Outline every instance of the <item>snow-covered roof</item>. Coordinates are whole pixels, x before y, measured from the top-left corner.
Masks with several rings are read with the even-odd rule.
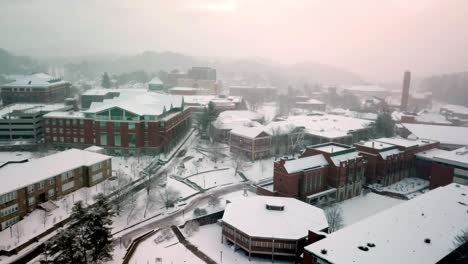
[[[64,81],[60,79],[44,73],[36,73],[34,74],[22,76],[17,76],[18,78],[14,81],[10,83],[0,86],[3,87],[47,87],[65,84],[69,82]]]
[[[366,92],[392,92],[385,88],[377,85],[353,85],[351,86],[346,86],[342,88],[345,90],[353,91]]]
[[[361,157],[359,152],[357,151],[351,151],[353,152],[349,152],[337,155],[334,155],[330,157],[333,162],[335,166],[340,166],[340,163],[345,161],[352,160],[356,159]]]
[[[242,102],[242,97],[238,96],[220,97],[218,97],[214,95],[184,95],[184,102],[188,105],[194,105],[207,106],[210,102],[219,103],[229,103],[233,104]]]
[[[10,162],[15,162],[27,160],[31,158],[32,157],[32,153],[30,152],[0,152],[0,166],[2,166]]]
[[[218,129],[233,129],[238,127],[255,126],[262,126],[255,120],[260,120],[264,117],[261,114],[254,112],[246,110],[235,110],[231,111],[225,111],[220,113],[216,120],[211,123]]]
[[[85,113],[96,113],[117,107],[141,116],[148,115],[161,115],[165,110],[168,111],[173,108],[181,108],[183,101],[182,96],[155,92],[139,89],[132,89],[128,90],[119,90],[120,95],[111,99],[106,99],[102,102],[93,102],[88,110],[82,111]]]
[[[123,90],[117,89],[112,89],[96,88],[92,88],[94,89],[89,89],[85,91],[80,95],[84,96],[102,96],[112,92],[120,92]]]
[[[62,173],[84,166],[90,166],[97,163],[112,158],[102,154],[76,149],[70,149],[65,151],[54,154],[38,159],[26,163],[18,164],[14,166],[7,166],[1,169],[0,170],[0,180],[3,182],[0,186],[0,194],[7,193],[16,190],[61,174]]]
[[[241,85],[237,85],[235,86],[231,86],[228,88],[233,89],[277,89],[276,87],[272,86],[255,86]]]
[[[379,151],[379,155],[385,160],[390,156],[394,155],[399,154],[402,152],[396,148],[388,150],[380,152]]]
[[[158,77],[154,77],[149,83],[150,84],[162,85],[163,83]]]
[[[371,121],[338,115],[298,115],[296,116],[289,116],[284,121],[272,122],[268,126],[275,127],[279,126],[294,127],[304,127],[307,134],[328,138],[338,138],[347,136],[351,131],[363,129],[367,126],[372,123]]]
[[[307,246],[305,250],[331,263],[338,264],[350,263],[369,264],[378,263],[382,264],[399,263],[436,263],[456,249],[454,244],[455,237],[467,228],[468,218],[466,203],[468,205],[468,186],[453,184],[438,188],[365,219],[331,234],[326,238]],[[364,251],[358,248],[360,246],[367,247],[368,251]],[[326,254],[322,254],[322,250],[326,250]]]
[[[446,124],[449,125],[453,123],[449,121],[448,121],[445,116],[439,113],[430,112],[426,111],[421,111],[415,116],[415,120],[418,122],[425,123]]]
[[[65,118],[76,119],[80,119],[84,118],[84,114],[82,112],[68,111],[69,112],[61,111],[53,111],[55,112],[50,112],[44,115],[43,117],[46,118]]]
[[[0,118],[2,118],[8,115],[14,111],[20,111],[24,113],[30,113],[32,114],[42,112],[47,112],[61,110],[65,110],[71,108],[71,106],[66,106],[62,103],[52,104],[45,104],[25,103],[17,103],[9,105],[8,105],[0,109]]]
[[[402,124],[407,129],[415,136],[422,139],[428,139],[438,141],[442,144],[461,145],[468,145],[468,127],[448,126],[435,125],[417,124]]]
[[[307,236],[309,230],[317,232],[327,228],[328,224],[323,210],[293,198],[260,196],[256,196],[227,204],[222,221],[253,237],[284,239],[289,239],[296,240]],[[281,204],[284,205],[284,210],[268,210],[266,207],[267,203]]]
[[[436,161],[445,163],[466,168],[468,168],[468,147],[464,147],[451,151],[446,152],[442,152],[433,157],[435,161]]]
[[[301,105],[299,104],[308,105],[324,105],[325,103],[319,100],[315,99],[309,99],[309,100],[302,102],[296,102],[296,104]]]
[[[319,167],[328,166],[328,163],[323,154],[318,154],[320,155],[316,155],[300,158],[288,160],[285,161],[284,167],[288,173],[294,173],[310,169]]]
[[[314,148],[314,149],[329,153],[339,152],[340,151],[349,149],[349,148],[335,144],[326,144],[326,145],[315,147]]]
[[[368,148],[372,148],[378,150],[380,150],[394,147],[394,145],[385,143],[383,142],[379,142],[375,140],[370,140],[368,141],[361,141],[354,144],[356,145],[360,145]]]
[[[416,153],[415,156],[419,158],[425,159],[432,160],[436,157],[442,154],[450,152],[450,151],[435,148],[425,151]]]
[[[174,88],[170,88],[169,91],[196,91],[201,90],[203,89],[191,87],[172,87]]]
[[[104,148],[97,146],[93,145],[93,146],[88,147],[83,150],[94,152],[100,153],[99,152],[104,150]]]
[[[379,138],[374,141],[386,143],[388,144],[402,147],[407,148],[418,146],[424,146],[430,144],[436,143],[436,141],[423,139],[408,139],[397,137],[392,137],[388,138]]]
[[[459,114],[461,114],[468,115],[468,107],[460,105],[456,105],[451,104],[447,105],[444,106],[440,108],[446,110]]]
[[[260,134],[264,132],[268,134],[264,129],[263,127],[257,127],[239,126],[241,127],[236,127],[231,130],[230,133],[233,134],[244,137],[248,138],[253,139],[260,135]]]

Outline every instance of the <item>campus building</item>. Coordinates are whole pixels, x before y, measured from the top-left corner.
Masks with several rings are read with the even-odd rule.
[[[414,139],[424,139],[436,141],[440,142],[440,148],[447,150],[452,150],[460,148],[468,145],[468,127],[462,126],[431,125],[423,124],[415,124],[405,123],[402,124],[403,128],[402,136]]]
[[[355,148],[367,159],[366,180],[367,185],[376,183],[385,186],[390,185],[403,179],[409,177],[424,177],[424,167],[419,164],[415,161],[415,154],[421,152],[436,148],[438,147],[439,142],[428,140],[412,140],[394,137],[392,138],[381,138],[369,141],[362,141],[354,144]]]
[[[229,89],[229,94],[232,96],[241,96],[247,99],[255,100],[261,102],[266,102],[275,101],[277,96],[277,88],[273,86],[230,86]]]
[[[262,127],[260,123],[263,123],[264,119],[263,115],[252,111],[244,110],[236,110],[232,111],[228,110],[220,113],[216,119],[210,125],[210,135],[214,140],[226,143],[229,143],[230,139],[230,131],[236,128],[252,127],[254,126],[258,127]]]
[[[184,107],[183,97],[135,89],[120,91],[118,96],[111,99],[106,99],[101,102],[93,102],[89,109],[79,112],[51,112],[44,116],[46,143],[56,146],[67,147],[82,147],[94,145],[104,147],[107,153],[112,153],[118,155],[134,155],[141,152],[155,153],[168,150],[190,127],[191,112]]]
[[[368,264],[378,263],[382,264],[405,263],[457,263],[454,261],[458,255],[457,251],[456,237],[462,235],[466,228],[467,219],[468,187],[463,185],[454,184],[432,190],[408,201],[404,202],[330,234],[323,236],[304,248],[303,264],[347,264],[351,263]]]
[[[229,143],[230,147],[230,151],[234,153],[238,153],[246,157],[251,160],[256,160],[266,158],[270,156],[271,152],[271,136],[261,128],[255,127],[238,127],[230,130],[230,138]]]
[[[75,149],[71,149],[31,161],[14,164],[10,164],[0,169],[0,178],[2,182],[0,186],[0,221],[2,230],[12,225],[17,222],[40,204],[50,200],[54,200],[59,197],[77,190],[83,187],[90,187],[110,177],[112,168],[111,161],[111,157],[104,155],[87,151]]]
[[[13,82],[0,86],[3,103],[5,105],[16,103],[58,103],[63,102],[69,93],[70,83],[44,73],[35,73],[35,74],[19,77]]]
[[[67,111],[72,109],[72,106],[67,106],[63,104],[44,104],[22,103],[11,104],[0,109],[0,141],[12,141],[23,140],[35,143],[43,139],[43,124],[42,119],[43,115],[52,111]]]
[[[247,253],[249,257],[256,254],[261,255],[270,255],[273,262],[276,256],[286,256],[297,260],[302,253],[310,230],[318,233],[323,232],[327,232],[328,227],[328,223],[323,210],[292,198],[259,196],[255,196],[243,200],[227,204],[222,220],[222,243],[233,244],[236,249],[239,248]]]

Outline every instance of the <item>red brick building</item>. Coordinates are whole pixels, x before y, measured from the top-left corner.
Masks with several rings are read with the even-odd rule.
[[[301,157],[305,157],[322,154],[329,163],[329,169],[327,179],[327,184],[329,188],[336,188],[336,197],[337,201],[341,201],[360,195],[365,179],[364,175],[367,163],[366,161],[355,148],[346,145],[335,143],[326,143],[324,144],[307,147]]]
[[[154,153],[167,150],[189,129],[191,113],[188,109],[184,109],[183,97],[137,90],[133,92],[121,92],[118,97],[98,102],[93,102],[88,110],[80,112],[52,112],[44,116],[45,137],[46,143],[56,146],[71,147],[75,146],[80,147],[95,145],[104,147],[108,153],[128,155],[134,155],[141,152]]]
[[[234,245],[235,249],[240,249],[248,254],[249,258],[253,255],[271,255],[272,261],[278,256],[288,257],[298,260],[307,242],[308,232],[312,231],[316,233],[327,232],[328,224],[323,210],[295,199],[291,198],[259,196],[255,196],[246,199],[228,204],[223,215],[222,242]]]
[[[261,128],[255,127],[239,127],[230,131],[230,138],[229,143],[230,147],[230,151],[234,153],[239,153],[252,160],[256,160],[266,158],[270,156],[271,152],[271,136]]]
[[[0,177],[3,182],[0,187],[0,221],[2,230],[14,224],[35,208],[40,204],[77,190],[83,187],[88,187],[93,186],[103,181],[111,176],[112,165],[111,164],[111,157],[104,155],[87,151],[75,149],[70,149],[65,151],[27,162],[19,164],[5,166],[0,169]]]

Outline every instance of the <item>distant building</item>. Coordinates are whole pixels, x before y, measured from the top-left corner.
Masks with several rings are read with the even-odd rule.
[[[260,101],[262,102],[275,101],[277,96],[277,88],[272,86],[230,86],[229,89],[229,94],[232,96],[241,96],[247,99]]]
[[[401,104],[400,110],[402,111],[406,111],[408,110],[409,94],[411,78],[411,73],[408,71],[407,70],[404,74],[402,89]]]
[[[237,110],[235,111],[226,111],[222,112],[218,115],[217,119],[210,124],[210,135],[214,140],[226,143],[230,142],[230,130],[240,127],[251,127],[255,126],[258,127],[262,127],[260,123],[263,123],[264,119],[263,115],[252,111],[244,110]]]
[[[193,67],[188,70],[187,75],[188,78],[200,80],[217,80],[217,76],[216,69],[215,69],[208,67]]]
[[[295,106],[295,107],[303,109],[310,111],[325,111],[326,109],[326,105],[324,102],[314,99],[308,99],[304,101],[296,101]]]
[[[418,124],[402,123],[403,129],[401,134],[403,137],[425,139],[432,140],[440,142],[440,148],[448,150],[452,150],[457,149],[464,146],[468,146],[468,137],[465,135],[468,135],[468,127],[454,126],[432,125],[422,124]]]
[[[271,155],[271,135],[264,131],[263,127],[246,127],[236,127],[230,131],[230,138],[229,143],[230,147],[230,151],[234,153],[239,153],[252,160],[256,160],[266,158]]]
[[[199,95],[208,94],[207,90],[201,88],[187,87],[173,87],[168,90],[169,93],[175,95]]]
[[[185,108],[183,97],[179,96],[136,89],[120,91],[118,96],[111,99],[105,99],[101,102],[93,102],[88,110],[80,112],[51,112],[44,116],[46,143],[63,147],[85,147],[94,145],[104,147],[108,153],[128,155],[134,155],[141,152],[154,153],[167,150],[189,129],[191,122],[191,111]]]
[[[463,123],[464,125],[468,124],[468,107],[460,105],[446,105],[440,108],[440,113],[445,116],[454,123],[462,125]]]
[[[207,67],[192,67],[187,73],[183,73],[176,70],[173,71],[168,74],[167,79],[166,85],[168,88],[179,87],[188,87],[204,89],[206,90],[208,94],[217,95],[222,93],[222,84],[217,78],[216,69],[211,68]]]
[[[245,103],[242,97],[232,96],[225,96],[219,95],[221,96],[209,95],[184,95],[184,102],[186,106],[190,108],[191,112],[194,114],[202,113],[208,106],[211,102],[213,104],[216,111],[218,113],[229,110],[246,110]]]
[[[163,91],[164,89],[164,84],[158,77],[154,77],[148,84],[148,90],[153,91]]]
[[[15,81],[0,86],[3,103],[5,105],[16,103],[62,103],[69,94],[70,83],[44,73],[37,73],[32,75],[22,76],[18,76]]]
[[[67,111],[72,109],[72,106],[67,106],[63,104],[47,104],[18,103],[6,106],[0,109],[0,141],[7,141],[24,140],[36,143],[43,139],[44,133],[42,118],[44,114],[54,111]]]
[[[24,163],[6,166],[0,169],[0,178],[3,182],[0,186],[0,221],[2,230],[14,224],[35,208],[40,204],[57,198],[77,190],[83,187],[88,187],[93,186],[103,181],[111,176],[112,165],[111,164],[111,157],[96,153],[75,149],[71,149]]]
[[[90,89],[86,91],[80,95],[81,107],[83,109],[88,109],[94,101],[95,102],[102,102],[106,99],[111,99],[119,96],[121,92],[125,92],[127,90],[111,89],[101,89],[95,88],[97,89]]]
[[[349,85],[351,86],[346,86],[340,87],[344,94],[345,93],[346,93],[354,95],[361,98],[368,97],[373,97],[373,96],[377,97],[384,98],[393,94],[393,91],[391,91],[383,87],[375,85]]]
[[[438,188],[415,198],[390,208],[328,235],[323,236],[304,248],[303,264],[346,264],[353,263],[366,264],[377,263],[382,264],[405,263],[456,263],[453,258],[460,254],[455,253],[457,248],[456,237],[466,231],[467,211],[465,204],[468,204],[468,186],[452,184],[448,186]]]
[[[298,261],[299,259],[307,240],[309,230],[318,233],[327,232],[328,226],[327,220],[323,210],[292,198],[256,196],[240,201],[227,204],[223,217],[222,236],[222,243],[227,243],[234,246],[235,249],[240,249],[248,254],[249,258],[253,255],[269,255],[274,262],[276,256],[289,257]]]

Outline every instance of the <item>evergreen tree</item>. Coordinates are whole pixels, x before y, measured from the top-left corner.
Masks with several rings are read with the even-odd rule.
[[[380,114],[379,114],[375,123],[374,128],[374,132],[373,130],[374,137],[391,137],[395,135],[395,123],[390,113],[388,112],[384,112]]]
[[[101,261],[108,261],[112,259],[112,233],[111,235],[112,218],[114,214],[109,203],[109,200],[103,194],[99,194],[95,197],[96,203],[94,207],[88,212],[88,223],[90,232],[88,237],[89,239],[91,255],[91,260],[95,263]]]
[[[102,77],[101,86],[105,88],[110,88],[112,84],[111,83],[110,79],[107,72],[105,72]]]
[[[208,103],[208,107],[204,109],[204,111],[200,116],[198,120],[198,126],[202,133],[206,133],[211,122],[215,120],[216,118],[216,113],[215,106],[213,102]]]

